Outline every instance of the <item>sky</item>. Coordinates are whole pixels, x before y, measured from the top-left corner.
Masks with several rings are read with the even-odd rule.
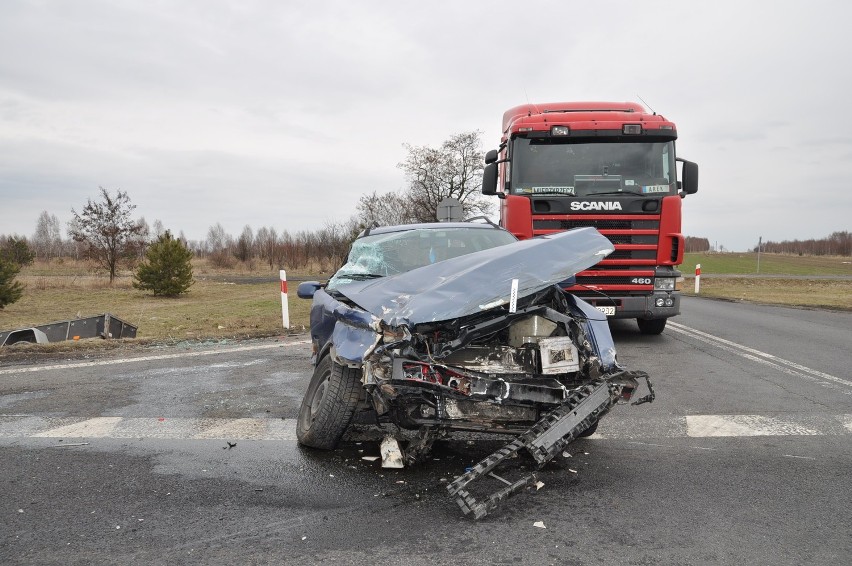
[[[667,2],[553,1],[254,1],[250,0],[30,1],[0,1],[0,234],[33,235],[41,211],[56,215],[63,225],[103,188],[126,191],[137,208],[134,214],[198,240],[217,222],[236,237],[245,225],[293,231],[314,229],[350,218],[361,194],[403,189],[404,144],[436,146],[455,133],[481,130],[484,151],[499,145],[502,112],[518,104],[577,100],[640,101],[678,125],[677,155],[700,164],[699,192],[684,199],[683,234],[705,238],[729,251],[745,251],[762,240],[810,239],[852,229],[852,35],[849,31],[852,4],[840,1]]]

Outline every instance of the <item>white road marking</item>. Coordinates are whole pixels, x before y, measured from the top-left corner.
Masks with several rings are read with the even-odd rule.
[[[48,418],[29,415],[0,415],[0,438],[83,438],[204,440],[275,440],[289,442],[295,442],[296,419],[254,418],[180,418],[146,417]],[[807,425],[772,416],[756,415],[693,415],[677,417],[660,417],[660,426],[653,426],[646,432],[622,433],[629,428],[612,417],[602,422],[599,431],[589,438],[596,439],[712,438],[719,437],[792,436],[819,436],[852,434],[852,415],[823,415],[821,419],[805,418]],[[634,441],[630,443],[654,446],[664,446],[645,442]],[[697,449],[709,449],[705,447],[690,446]]]
[[[723,437],[803,435],[820,435],[818,431],[795,423],[787,422],[777,418],[755,415],[696,415],[686,417],[688,434],[689,437]]]
[[[723,338],[676,323],[669,321],[668,327],[673,331],[712,345],[750,360],[773,367],[785,373],[811,381],[820,381],[852,387],[852,381],[816,370],[762,351],[751,348]],[[852,391],[842,391],[846,394],[852,394]]]
[[[37,437],[66,438],[107,438],[112,437],[113,431],[116,427],[123,419],[122,417],[97,417],[77,423],[50,429],[38,433],[33,436]]]
[[[197,357],[230,353],[262,350],[309,344],[309,339],[290,342],[245,346],[212,350],[206,350],[157,355],[83,362],[74,362],[63,364],[27,366],[7,369],[0,369],[0,375],[20,374],[44,371],[125,364],[161,360]]]

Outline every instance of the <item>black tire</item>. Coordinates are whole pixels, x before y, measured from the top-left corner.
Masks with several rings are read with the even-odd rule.
[[[658,335],[662,333],[666,325],[667,318],[653,319],[642,319],[640,318],[636,320],[641,333],[647,335]]]
[[[332,360],[330,356],[325,356],[317,364],[301,405],[297,421],[297,439],[300,444],[314,448],[330,450],[335,448],[352,420],[354,411],[360,399],[362,388],[359,370],[339,365]]]
[[[598,427],[599,420],[595,420],[588,428],[578,435],[578,438],[582,438],[590,436],[595,433]]]

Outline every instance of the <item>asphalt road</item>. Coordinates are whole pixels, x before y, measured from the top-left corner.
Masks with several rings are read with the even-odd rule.
[[[379,455],[376,442],[355,439],[331,454],[298,449],[292,423],[310,374],[309,345],[300,337],[205,348],[153,349],[133,353],[134,359],[110,358],[0,366],[0,564],[315,564],[429,564],[434,563],[519,564],[843,564],[852,554],[852,372],[849,368],[852,314],[759,306],[686,298],[681,315],[658,337],[640,336],[632,323],[616,321],[612,325],[622,364],[651,373],[659,396],[652,405],[616,407],[601,423],[596,436],[578,442],[540,473],[543,488],[519,494],[481,522],[466,518],[444,492],[445,482],[501,445],[500,441],[474,435],[437,443],[432,461],[416,469],[386,470],[362,457]]]

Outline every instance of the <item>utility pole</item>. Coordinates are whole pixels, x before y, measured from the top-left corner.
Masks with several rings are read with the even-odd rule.
[[[763,236],[759,237],[759,241],[757,253],[757,272],[759,275],[760,271],[760,257],[762,241],[762,237]]]

